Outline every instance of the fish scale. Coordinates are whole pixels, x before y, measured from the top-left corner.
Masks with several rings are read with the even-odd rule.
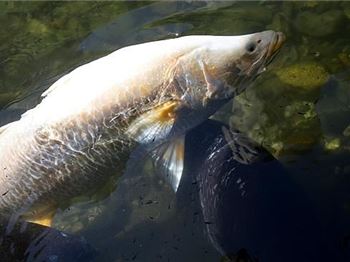
[[[79,67],[55,82],[43,95],[43,99],[39,105],[23,114],[21,119],[0,128],[0,165],[7,174],[0,177],[0,215],[20,213],[31,221],[42,218],[57,208],[66,207],[74,199],[81,196],[91,196],[102,188],[114,176],[121,175],[131,153],[139,145],[153,160],[155,166],[176,192],[180,182],[184,166],[184,137],[189,130],[207,119],[234,96],[245,89],[250,81],[255,78],[284,41],[283,34],[269,31],[240,36],[190,36],[141,44],[120,49],[109,55]],[[131,159],[130,166],[142,164],[140,159]]]
[[[113,152],[119,152],[124,148],[129,148],[124,145],[130,142],[113,139],[120,136],[119,129],[113,130],[109,130],[102,135],[98,133],[98,128],[91,128],[100,126],[104,120],[96,121],[96,123],[78,123],[75,118],[70,126],[76,127],[70,128],[46,127],[36,133],[30,142],[31,148],[30,150],[21,155],[11,154],[15,159],[21,159],[18,169],[18,173],[27,173],[25,183],[18,183],[11,180],[8,193],[0,199],[0,208],[5,207],[10,210],[15,210],[19,208],[23,205],[23,195],[30,200],[30,192],[41,192],[35,201],[37,205],[47,205],[47,199],[55,199],[59,202],[84,193],[93,190],[97,183],[102,184],[111,173],[115,173],[116,165],[119,161],[120,155]],[[66,184],[74,184],[74,187],[67,187]],[[80,176],[70,176],[76,172]],[[94,140],[99,136],[99,141]],[[53,133],[51,139],[49,133]],[[6,167],[9,169],[10,165]]]

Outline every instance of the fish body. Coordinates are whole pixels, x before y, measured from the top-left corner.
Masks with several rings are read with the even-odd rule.
[[[65,261],[69,262],[78,261],[93,261],[98,255],[97,251],[81,236],[76,236],[64,233],[52,228],[23,221],[18,221],[9,229],[7,220],[0,219],[0,255],[2,261]]]
[[[203,217],[206,234],[213,246],[222,254],[233,259],[228,261],[260,261],[272,262],[283,261],[287,262],[298,261],[347,261],[342,256],[342,251],[335,240],[325,231],[317,211],[304,191],[290,176],[284,167],[264,149],[256,143],[238,132],[233,132],[226,126],[216,121],[208,120],[190,131],[187,137],[186,149],[193,151],[188,160],[192,164],[186,173],[193,174],[192,181],[196,181],[197,192]],[[247,251],[252,258],[238,259],[238,257],[245,256]]]
[[[190,36],[148,43],[122,48],[109,55],[77,68],[57,81],[44,93],[42,102],[34,108],[23,114],[21,119],[4,126],[0,129],[0,194],[0,214],[11,213],[21,214],[31,220],[39,220],[56,208],[80,195],[90,195],[103,186],[116,171],[121,172],[132,150],[138,145],[144,145],[152,154],[158,166],[164,169],[175,191],[181,178],[183,166],[183,137],[186,132],[206,119],[234,96],[244,90],[251,79],[255,78],[283,42],[283,34],[270,31],[266,31],[250,35],[238,36]]]

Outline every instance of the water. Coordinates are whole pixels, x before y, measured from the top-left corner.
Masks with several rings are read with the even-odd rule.
[[[305,200],[309,201],[330,243],[336,243],[339,252],[349,250],[350,222],[350,116],[350,45],[350,4],[346,2],[273,2],[264,1],[260,2],[64,2],[0,2],[0,108],[16,112],[33,107],[40,101],[40,94],[56,79],[76,67],[126,45],[192,34],[236,35],[270,29],[282,31],[287,35],[287,43],[267,72],[257,80],[253,86],[213,117],[230,125],[261,145],[283,164],[286,175],[305,195]],[[58,229],[83,237],[100,252],[95,261],[219,261],[221,256],[206,236],[206,224],[201,221],[201,212],[194,194],[181,193],[176,197],[167,186],[146,168],[144,176],[127,176],[119,181],[117,189],[111,195],[107,187],[104,201],[83,201],[56,215],[54,226]],[[269,238],[261,238],[261,244]],[[245,227],[244,221],[237,226]],[[248,202],[254,208],[254,202]],[[254,219],[248,223],[257,223]]]

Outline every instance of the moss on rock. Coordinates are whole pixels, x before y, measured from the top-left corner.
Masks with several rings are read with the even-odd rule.
[[[48,33],[49,29],[48,29],[47,25],[40,21],[36,19],[31,19],[28,24],[28,32],[29,32],[35,35],[39,35],[43,34]]]
[[[329,78],[329,74],[324,67],[316,63],[311,62],[309,63],[303,63],[295,64],[277,71],[276,74],[280,80],[284,83],[294,87],[298,87],[306,89],[311,89],[319,87],[323,85],[327,82]]]
[[[319,14],[309,11],[302,12],[296,17],[295,26],[298,31],[306,35],[316,37],[321,37],[329,35],[335,33],[342,28],[341,25],[343,22],[345,17],[342,11],[336,10],[330,10]]]

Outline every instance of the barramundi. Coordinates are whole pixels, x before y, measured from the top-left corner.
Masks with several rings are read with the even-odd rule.
[[[338,243],[329,231],[322,229],[322,222],[317,213],[317,208],[300,185],[296,183],[285,167],[259,144],[240,133],[217,121],[207,120],[186,134],[186,161],[192,163],[185,171],[186,179],[196,183],[187,183],[187,192],[185,186],[179,189],[177,196],[189,197],[189,191],[198,196],[198,209],[194,206],[194,210],[201,210],[203,222],[207,239],[220,254],[228,257],[224,261],[261,261],[273,262],[344,261],[340,255],[342,251],[334,243]]]
[[[184,149],[184,137],[189,130],[204,121],[235,96],[241,93],[265,68],[280,48],[285,38],[281,32],[266,31],[247,35],[235,36],[218,36],[196,35],[140,44],[120,49],[106,56],[81,66],[59,79],[42,94],[43,100],[35,107],[25,112],[19,120],[3,126],[0,131],[0,215],[15,214],[29,221],[47,225],[57,209],[67,206],[72,200],[85,195],[92,195],[111,181],[111,177],[121,175],[130,155],[136,148],[141,147],[153,160],[155,167],[160,169],[165,178],[176,192],[179,185],[183,169]]]
[[[80,261],[84,261],[89,262],[94,261],[99,254],[87,241],[83,236],[78,236],[61,232],[51,227],[48,227],[19,220],[9,229],[7,220],[3,218],[0,218],[0,253],[1,261],[27,261],[63,261],[67,262]]]

